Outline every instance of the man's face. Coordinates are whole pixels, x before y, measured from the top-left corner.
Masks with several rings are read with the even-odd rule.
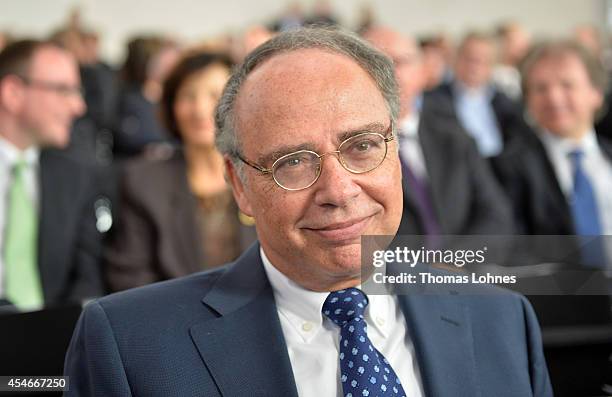
[[[400,94],[402,101],[402,113],[406,113],[411,111],[416,97],[421,94],[425,84],[424,68],[420,51],[413,40],[396,32],[382,28],[375,28],[368,32],[364,37],[376,47],[392,59],[395,67],[395,73],[400,90]]]
[[[24,93],[18,116],[22,129],[29,135],[29,139],[33,144],[43,147],[64,147],[69,143],[71,127],[74,119],[84,113],[85,105],[79,92],[80,82],[78,67],[72,56],[63,50],[48,46],[37,50],[33,57],[27,77],[28,81],[24,82],[23,87]]]
[[[494,61],[494,49],[492,43],[486,40],[472,39],[464,43],[457,56],[455,67],[455,73],[458,80],[463,84],[470,88],[479,88],[487,84],[491,78],[492,68]]]
[[[555,134],[563,137],[578,138],[588,131],[592,126],[595,112],[602,104],[603,96],[591,83],[585,66],[577,56],[572,54],[568,54],[560,56],[544,58],[537,62],[531,69],[527,78],[527,102],[528,110],[539,126]]]
[[[360,235],[395,235],[402,213],[402,195],[400,165],[395,141],[390,141],[386,158],[378,168],[363,174],[353,174],[343,168],[335,155],[324,156],[320,177],[311,187],[298,191],[287,191],[278,186],[271,177],[245,166],[245,185],[233,176],[232,181],[237,200],[243,212],[255,217],[258,236],[264,250],[274,265],[287,276],[308,289],[326,291],[358,284],[360,275]],[[250,74],[243,86],[235,105],[236,125],[244,158],[270,168],[274,160],[269,154],[282,154],[305,148],[321,154],[335,151],[346,136],[366,129],[384,134],[390,123],[389,111],[375,83],[361,67],[349,58],[316,49],[305,49],[277,55],[266,61]]]

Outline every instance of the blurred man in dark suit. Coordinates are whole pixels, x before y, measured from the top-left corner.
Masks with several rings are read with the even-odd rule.
[[[51,148],[63,148],[68,144],[71,123],[86,110],[82,97],[77,63],[69,53],[51,43],[26,40],[10,44],[0,55],[0,251],[0,294],[20,308],[28,309],[101,295],[103,291],[99,263],[101,243],[95,222],[94,203],[96,197],[95,182],[88,170]]]
[[[494,161],[495,169],[513,202],[516,217],[524,234],[562,235],[569,234],[596,236],[612,234],[612,196],[609,191],[612,178],[612,142],[600,135],[595,134],[593,126],[596,112],[602,105],[607,79],[600,63],[584,48],[572,42],[553,42],[537,46],[525,59],[522,70],[523,88],[529,113],[534,122],[537,132],[532,138],[514,142],[504,155]]]
[[[432,92],[432,99],[436,107],[451,108],[455,117],[465,129],[474,138],[482,156],[489,157],[499,155],[510,140],[522,135],[525,131],[521,107],[492,85],[492,73],[495,60],[495,47],[492,38],[485,34],[476,32],[467,34],[458,46],[454,70],[454,80],[449,83],[443,84]]]
[[[366,32],[364,37],[393,60],[400,91],[400,117],[398,124],[404,193],[404,213],[398,234],[421,234],[425,235],[448,234],[510,234],[514,232],[510,206],[501,188],[491,172],[489,165],[479,154],[475,144],[452,115],[452,110],[446,109],[446,113],[432,102],[428,95],[423,95],[424,81],[423,65],[419,48],[413,40],[387,28],[375,27]]]

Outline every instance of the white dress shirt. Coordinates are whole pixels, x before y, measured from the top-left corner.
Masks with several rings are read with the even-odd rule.
[[[418,112],[414,111],[407,117],[399,121],[399,127],[398,131],[400,148],[400,155],[402,159],[407,165],[413,174],[418,178],[422,180],[427,180],[427,171],[424,156],[418,134],[418,132],[420,117]]]
[[[38,171],[39,165],[39,150],[33,147],[22,151],[17,148],[0,135],[0,297],[4,295],[4,238],[7,219],[8,204],[8,194],[13,178],[12,174],[14,165],[21,159],[25,160],[27,166],[24,174],[26,189],[37,209],[39,205]]]
[[[334,397],[343,395],[340,379],[339,350],[339,327],[322,314],[322,306],[329,293],[306,290],[291,280],[273,266],[265,255],[264,250],[260,249],[261,256],[265,271],[272,286],[282,329],[286,342],[298,393],[301,397]],[[371,295],[365,315],[365,319],[368,325],[368,336],[374,345],[391,364],[408,396],[413,397],[421,397],[423,394],[419,370],[416,360],[413,344],[407,331],[406,321],[395,296],[385,295]]]
[[[458,118],[465,129],[475,140],[482,156],[487,157],[498,155],[503,150],[503,139],[491,101],[493,93],[489,86],[478,89],[470,89],[457,82],[453,87],[455,91],[455,105]]]
[[[522,92],[521,85],[521,78],[520,73],[516,67],[499,63],[493,70],[492,79],[495,86],[513,100],[520,101]]]

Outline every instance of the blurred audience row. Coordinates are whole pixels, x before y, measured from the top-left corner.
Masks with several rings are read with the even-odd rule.
[[[190,48],[176,40],[154,35],[136,37],[128,42],[124,64],[116,69],[99,59],[99,36],[83,28],[76,14],[46,42],[0,36],[0,122],[0,297],[24,309],[83,299],[204,270],[231,261],[255,240],[255,220],[241,213],[224,178],[224,158],[215,150],[214,110],[234,63],[278,31],[311,24],[338,25],[336,18],[324,7],[307,19],[298,8],[293,7],[267,27],[257,25],[234,37],[213,38]],[[366,10],[357,32],[392,59],[401,92],[401,117],[396,124],[403,170],[404,216],[398,233],[426,235],[457,234],[503,234],[612,235],[612,125],[605,48],[594,28],[581,27],[569,38],[532,44],[530,36],[517,22],[503,24],[493,33],[469,32],[454,46],[444,33],[415,39],[376,23],[370,11]],[[584,260],[583,266],[602,266],[602,261]]]

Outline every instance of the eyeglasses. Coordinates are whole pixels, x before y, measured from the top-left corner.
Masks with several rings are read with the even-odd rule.
[[[20,76],[19,77],[26,85],[37,88],[41,89],[55,92],[60,95],[66,97],[75,96],[84,97],[84,91],[83,87],[79,86],[72,86],[67,84],[61,83],[51,82],[27,78],[29,77]]]
[[[321,173],[323,157],[332,154],[336,155],[341,165],[348,171],[355,174],[360,174],[369,172],[380,166],[386,157],[389,142],[393,140],[393,121],[384,135],[373,132],[363,132],[344,140],[339,146],[337,150],[319,155],[318,153],[308,150],[301,150],[284,155],[276,160],[269,169],[244,159],[239,153],[235,154],[241,161],[264,174],[271,174],[277,185],[286,190],[292,191],[303,190],[313,185],[318,179]]]

